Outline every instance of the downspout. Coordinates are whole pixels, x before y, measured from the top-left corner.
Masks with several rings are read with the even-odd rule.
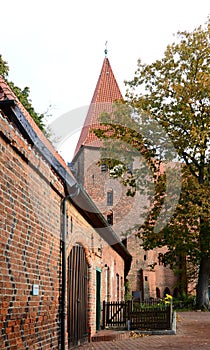
[[[66,202],[70,199],[79,194],[80,189],[76,183],[75,189],[76,188],[75,192],[64,197],[62,201],[62,207],[63,225],[63,229],[61,235],[61,242],[62,262],[62,279],[61,300],[61,350],[65,350],[66,348],[66,336],[65,338],[66,332],[66,237],[67,233],[66,214]]]

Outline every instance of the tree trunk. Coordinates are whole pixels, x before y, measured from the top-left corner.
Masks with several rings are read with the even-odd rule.
[[[198,309],[209,308],[209,301],[208,288],[209,284],[210,266],[210,258],[206,256],[204,256],[203,258],[202,256],[200,263],[198,280],[197,291],[196,305]]]
[[[181,295],[183,295],[187,294],[188,289],[187,272],[186,256],[180,256],[179,259],[179,290]]]

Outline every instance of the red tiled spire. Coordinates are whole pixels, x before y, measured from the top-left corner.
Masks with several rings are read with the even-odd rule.
[[[99,119],[100,115],[104,112],[111,112],[114,101],[122,99],[122,95],[119,88],[108,59],[109,58],[105,57],[99,78],[95,89],[89,109],[76,147],[74,157],[80,149],[80,147],[84,145],[89,146],[100,146],[101,144],[97,137],[95,135],[92,130],[94,128],[98,128],[100,124]]]

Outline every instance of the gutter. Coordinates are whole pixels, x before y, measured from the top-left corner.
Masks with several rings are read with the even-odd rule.
[[[70,173],[59,160],[58,154],[49,141],[44,137],[46,143],[42,141],[27,118],[25,116],[18,106],[15,100],[4,99],[6,100],[0,100],[0,108],[5,114],[11,118],[11,119],[16,125],[22,134],[33,147],[38,150],[45,160],[50,164],[53,169],[59,176],[67,186],[72,187],[78,182],[73,177]],[[36,124],[37,129],[43,134],[40,130]],[[53,153],[49,148],[53,149],[54,151]]]

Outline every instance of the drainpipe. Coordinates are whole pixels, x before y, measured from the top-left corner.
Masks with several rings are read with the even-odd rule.
[[[66,202],[70,199],[78,195],[80,190],[77,183],[75,187],[76,188],[75,192],[64,197],[62,201],[62,210],[63,224],[63,228],[61,236],[61,242],[62,262],[62,279],[61,300],[61,350],[65,350],[66,348],[65,344],[66,340],[65,338],[66,330],[66,237],[67,233],[66,214]]]

